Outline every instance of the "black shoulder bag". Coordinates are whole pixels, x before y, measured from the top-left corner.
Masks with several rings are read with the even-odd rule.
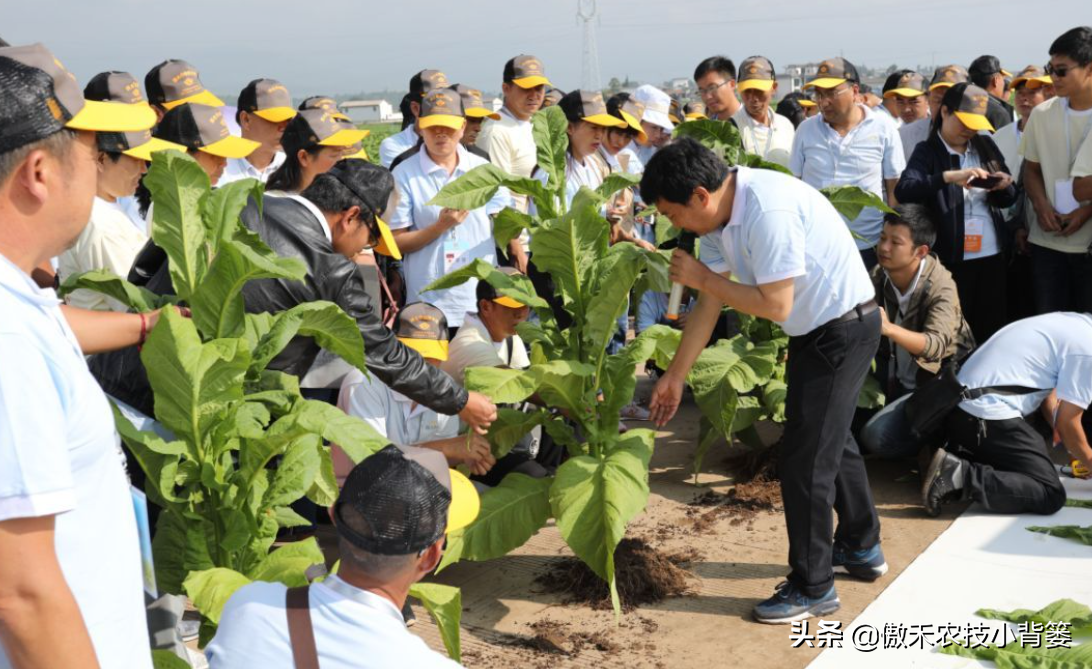
[[[945,418],[962,402],[977,399],[988,394],[1011,395],[1022,395],[1040,391],[1041,389],[1014,385],[998,386],[970,389],[963,385],[957,378],[958,364],[945,364],[934,378],[918,386],[906,401],[905,409],[912,433],[917,439],[925,441],[933,439],[941,432]]]

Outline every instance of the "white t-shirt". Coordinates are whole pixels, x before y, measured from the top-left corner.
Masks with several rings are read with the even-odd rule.
[[[767,118],[772,121],[770,125],[758,123],[748,113],[745,107],[742,107],[732,116],[740,132],[744,148],[750,153],[758,155],[767,160],[788,168],[795,134],[795,128],[790,120],[776,113],[772,109],[767,111]]]
[[[59,302],[53,290],[38,288],[27,275],[0,254],[0,494],[0,520],[55,516],[55,549],[62,572],[78,606],[101,667],[152,668],[145,614],[140,550],[133,502],[123,464],[124,460],[108,400],[89,371],[76,339],[58,308]],[[0,669],[12,666],[0,643]]]
[[[853,185],[872,192],[886,201],[886,180],[898,179],[906,165],[903,149],[893,124],[882,116],[863,105],[858,105],[864,114],[862,121],[842,137],[823,118],[822,114],[807,119],[797,128],[790,161],[790,170],[808,184],[818,189],[830,186]],[[873,207],[865,207],[849,225],[862,239],[855,242],[858,249],[870,249],[878,243],[883,223],[883,213]]]
[[[400,611],[391,601],[376,594],[355,588],[339,580],[338,591],[323,583],[311,584],[309,593],[311,617],[319,663],[322,669],[452,669],[462,666],[429,648],[424,641],[406,628]],[[235,592],[225,606],[217,633],[205,651],[211,669],[238,669],[244,667],[259,667],[263,669],[295,669],[286,616],[286,586],[280,583],[252,582]],[[339,578],[331,575],[328,580]]]
[[[466,369],[470,367],[497,367],[504,366],[516,369],[525,369],[531,365],[523,342],[518,335],[514,335],[511,340],[512,350],[509,356],[508,339],[496,343],[476,313],[466,313],[462,326],[449,346],[449,358],[441,364],[441,369],[463,386]]]
[[[286,154],[282,151],[277,151],[269,165],[260,171],[246,158],[234,158],[228,159],[222,175],[217,184],[218,187],[247,178],[254,178],[263,184],[267,183],[270,176],[285,162]]]
[[[502,108],[499,121],[486,120],[476,141],[476,146],[489,154],[489,162],[504,171],[518,177],[530,177],[537,164],[537,149],[533,135],[533,123],[529,120],[516,119],[507,108]],[[513,207],[522,212],[527,212],[528,200],[526,196],[519,194],[512,194]]]
[[[804,335],[874,297],[874,288],[844,220],[821,193],[799,180],[774,171],[739,167],[736,171],[736,185],[731,217],[728,223],[701,238],[700,260],[716,273],[730,271],[741,284],[753,286],[794,278],[793,306],[788,318],[780,324],[789,336]]]
[[[1000,330],[970,356],[958,374],[959,381],[969,388],[1012,385],[1043,389],[1038,392],[1021,395],[989,394],[975,400],[961,402],[959,406],[968,413],[979,418],[998,420],[1026,416],[1036,410],[1052,389],[1056,389],[1058,399],[1086,409],[1092,401],[1092,315],[1072,312],[1055,312],[1017,321]]]
[[[90,220],[74,245],[59,257],[59,271],[62,282],[71,276],[88,271],[106,269],[123,278],[127,276],[136,257],[147,242],[148,237],[134,225],[124,209],[118,204],[94,197]],[[81,289],[69,295],[66,302],[74,306],[89,309],[126,312],[129,308],[118,301],[91,290]]]
[[[1029,117],[1021,139],[1020,152],[1024,159],[1039,163],[1047,196],[1052,205],[1057,206],[1055,193],[1056,183],[1082,174],[1081,166],[1086,166],[1083,174],[1092,174],[1092,140],[1088,140],[1092,133],[1092,110],[1077,112],[1069,110],[1066,98],[1055,97],[1036,106]],[[1068,237],[1045,231],[1038,225],[1030,226],[1029,241],[1033,244],[1067,253],[1085,253],[1092,242],[1092,225],[1086,225]],[[1067,142],[1067,124],[1069,129]]]

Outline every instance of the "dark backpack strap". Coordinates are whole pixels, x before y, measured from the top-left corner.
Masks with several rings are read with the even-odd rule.
[[[1025,387],[1026,386],[1005,385],[1007,386],[996,386],[973,389],[967,389],[965,392],[966,399],[973,400],[988,394],[1007,395],[1022,395],[1040,392],[1045,389]]]
[[[296,669],[319,669],[319,664],[309,604],[309,586],[289,588],[286,593],[286,608],[289,636]]]
[[[514,354],[513,349],[514,337],[510,337],[512,336],[506,338],[507,355],[508,359],[506,364],[510,369],[512,366]]]

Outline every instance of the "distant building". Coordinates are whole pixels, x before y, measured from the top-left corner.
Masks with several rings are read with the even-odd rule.
[[[668,83],[668,87],[680,93],[689,93],[692,87],[692,81],[687,77],[671,79]]]
[[[386,100],[380,99],[378,100],[355,100],[343,102],[338,105],[341,110],[352,119],[353,123],[386,122],[400,122],[403,114],[394,111],[393,106]]]
[[[495,113],[500,111],[504,103],[503,98],[499,97],[494,97],[489,103],[492,109]]]

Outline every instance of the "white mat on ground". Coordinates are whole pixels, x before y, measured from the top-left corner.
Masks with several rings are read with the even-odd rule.
[[[965,667],[993,665],[941,654],[927,643],[924,648],[884,647],[884,629],[888,623],[905,625],[908,629],[907,641],[928,634],[938,643],[937,626],[946,625],[988,624],[998,629],[1005,624],[978,618],[974,611],[983,608],[1003,610],[1024,609],[1037,610],[1058,599],[1069,598],[1092,606],[1092,547],[1079,542],[1026,531],[1027,526],[1092,525],[1092,509],[1066,507],[1053,516],[987,514],[977,504],[966,511],[849,625],[843,625],[844,640],[842,648],[828,648],[809,665],[809,669],[844,669],[856,667]],[[852,640],[855,629],[868,625],[879,632],[878,649],[872,652],[857,651]],[[1092,499],[1092,480],[1063,479],[1069,498]],[[817,624],[813,618],[808,633],[815,634]],[[1015,641],[1012,635],[1006,641],[997,636],[995,642]],[[923,631],[915,635],[910,626]],[[923,625],[933,625],[931,634]]]

